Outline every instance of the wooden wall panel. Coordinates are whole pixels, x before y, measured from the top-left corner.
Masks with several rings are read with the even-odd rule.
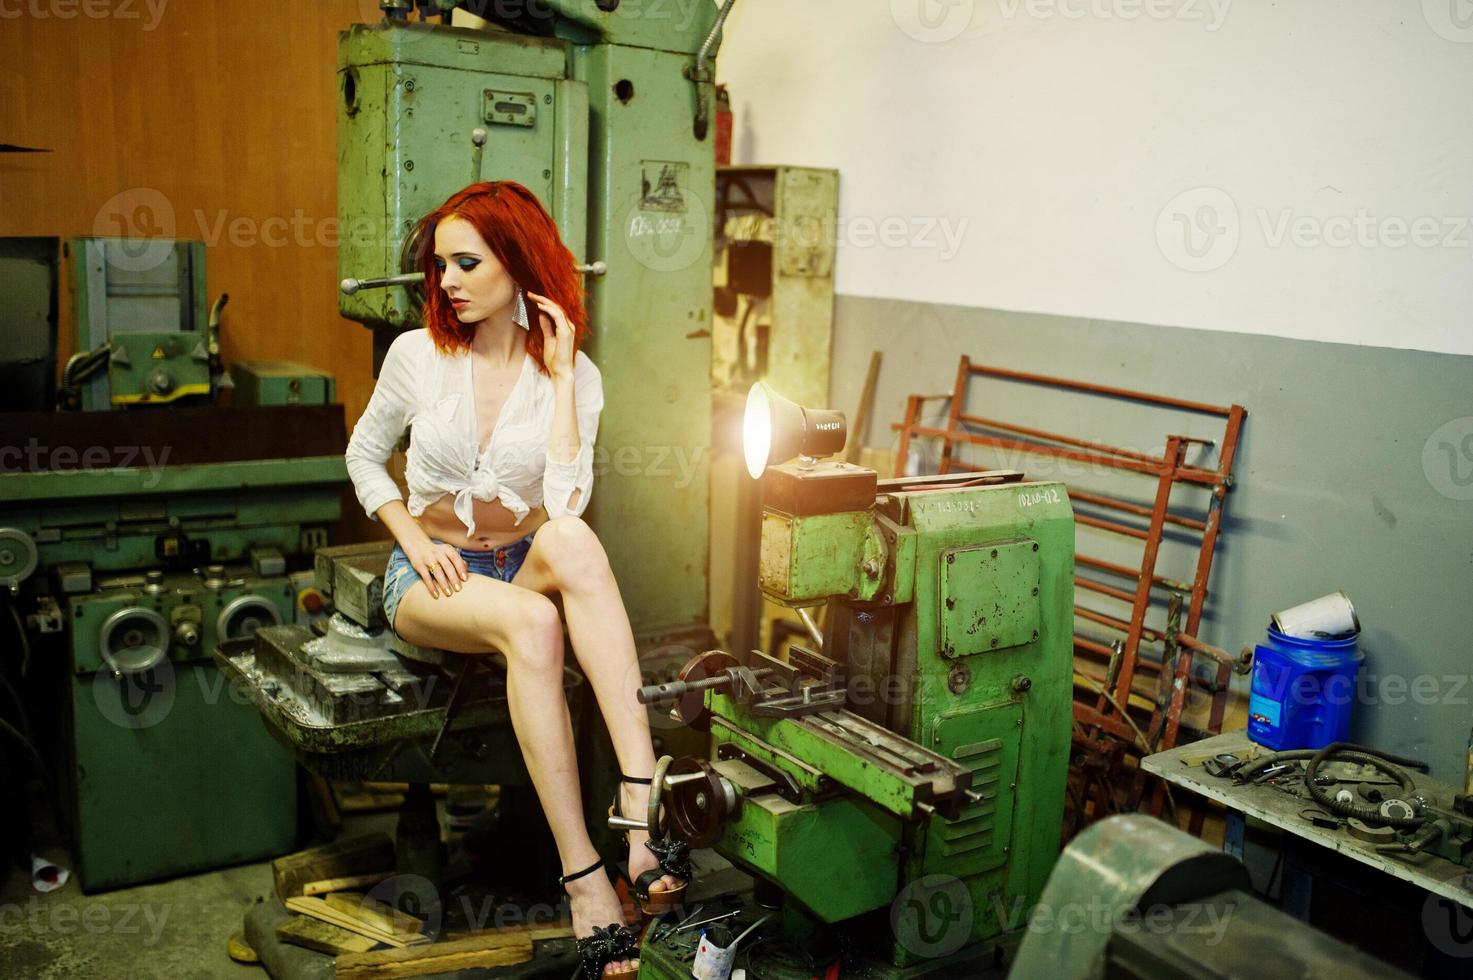
[[[337,34],[351,23],[378,19],[376,0],[0,0],[0,142],[51,149],[45,154],[0,154],[0,236],[120,234],[135,202],[159,205],[153,221],[139,211],[132,222],[135,232],[205,240],[210,297],[230,293],[221,339],[227,363],[244,359],[297,359],[333,371],[351,428],[372,391],[370,333],[336,313],[336,208],[335,73]],[[352,493],[345,494],[345,538],[384,536],[382,528],[363,519]],[[67,299],[63,298],[62,361],[75,350]]]

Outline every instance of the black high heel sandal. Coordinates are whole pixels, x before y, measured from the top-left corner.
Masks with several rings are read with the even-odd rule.
[[[576,950],[580,958],[580,968],[586,980],[631,980],[637,976],[639,969],[637,965],[624,971],[605,973],[604,969],[609,963],[619,960],[639,960],[639,933],[637,929],[620,923],[595,928],[591,936],[575,939]],[[587,868],[558,878],[560,887],[605,867],[601,857]]]
[[[632,882],[624,869],[615,869],[629,885],[631,892],[643,913],[648,916],[658,916],[680,906],[692,878],[692,867],[689,859],[690,845],[672,838],[651,836],[645,842],[645,846],[657,856],[658,866],[647,870]],[[629,850],[627,834],[633,828],[616,824],[615,820],[630,820],[622,816],[618,790],[609,809],[610,825],[624,832],[626,856]],[[682,883],[676,887],[654,892],[649,891],[650,885],[666,875],[681,879]],[[620,781],[641,785],[652,785],[652,778],[630,777],[620,772]],[[647,823],[637,829],[648,830]]]

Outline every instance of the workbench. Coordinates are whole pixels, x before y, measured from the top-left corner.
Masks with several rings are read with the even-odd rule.
[[[1352,836],[1345,830],[1320,827],[1301,816],[1301,811],[1316,805],[1305,795],[1293,795],[1268,785],[1234,783],[1231,778],[1210,776],[1196,760],[1226,752],[1242,759],[1255,750],[1260,758],[1273,751],[1252,743],[1244,730],[1216,736],[1145,757],[1141,763],[1143,770],[1169,783],[1221,803],[1228,810],[1228,827],[1223,848],[1241,859],[1245,817],[1252,817],[1310,843],[1318,845],[1447,899],[1473,912],[1473,870],[1430,854],[1395,856],[1376,852],[1373,845]],[[1419,773],[1412,773],[1418,792],[1436,806],[1449,806],[1456,789]]]

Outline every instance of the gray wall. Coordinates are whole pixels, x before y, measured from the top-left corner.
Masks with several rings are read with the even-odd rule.
[[[866,446],[892,450],[907,394],[950,391],[962,352],[979,362],[1249,409],[1200,637],[1232,652],[1260,640],[1271,612],[1341,588],[1352,598],[1362,621],[1361,648],[1366,656],[1351,732],[1353,739],[1428,760],[1436,777],[1460,783],[1473,709],[1473,646],[1468,642],[1473,581],[1473,486],[1459,487],[1473,472],[1473,357],[900,301],[839,296],[836,303],[832,405],[853,414],[872,349],[884,352]],[[1157,453],[1168,431],[1205,437],[1221,431],[1221,420],[1079,397],[1009,382],[977,381],[969,392],[968,411]],[[1114,478],[1076,466],[1062,472],[1048,461],[973,448],[967,455],[975,466],[1004,466],[1149,503],[1155,487],[1149,477]],[[1080,550],[1135,565],[1140,549],[1081,529]],[[1190,580],[1187,549],[1180,545],[1162,550],[1161,573]],[[1187,493],[1179,510],[1199,512],[1206,495]],[[1107,603],[1090,596],[1090,605],[1119,614]],[[934,464],[934,450],[923,447],[922,464]]]

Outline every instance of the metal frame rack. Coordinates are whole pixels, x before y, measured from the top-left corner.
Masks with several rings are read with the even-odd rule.
[[[1214,557],[1246,411],[1241,405],[1225,406],[978,364],[963,355],[952,393],[908,396],[896,457],[896,475],[902,475],[913,438],[936,439],[941,445],[939,472],[948,473],[958,469],[957,447],[963,443],[1082,463],[1150,478],[1155,484],[1151,506],[1070,487],[1078,524],[1141,542],[1141,560],[1137,568],[1085,554],[1076,554],[1075,588],[1130,604],[1128,621],[1076,602],[1077,618],[1122,635],[1110,644],[1076,630],[1075,747],[1087,788],[1092,772],[1099,789],[1094,816],[1103,816],[1114,804],[1111,787],[1118,784],[1125,754],[1161,751],[1176,745],[1194,661],[1201,655],[1217,665],[1207,730],[1220,732],[1231,671],[1244,669],[1243,661],[1197,638]],[[992,378],[1222,418],[1225,426],[1219,440],[1169,434],[1160,457],[966,411],[966,393],[973,377]],[[1166,529],[1198,536],[1194,573],[1190,582],[1165,576],[1158,568],[1158,556]],[[1172,509],[1172,491],[1181,483],[1210,490],[1205,516],[1191,516]],[[938,399],[950,400],[945,429],[921,424],[923,404]],[[1186,464],[1187,451],[1194,445],[1217,449],[1216,468]],[[1141,707],[1136,681],[1143,674],[1156,674],[1156,691],[1148,709]],[[1165,596],[1168,623],[1162,631],[1146,626],[1148,611]],[[1138,771],[1128,790],[1128,806],[1139,805],[1144,783]],[[1150,712],[1144,726],[1130,718],[1131,695],[1137,695],[1136,710]],[[1150,811],[1160,813],[1164,793],[1159,784],[1152,796]],[[1161,645],[1160,659],[1141,656],[1145,643]],[[1076,797],[1079,825],[1085,821],[1085,800]],[[1193,813],[1193,831],[1200,829],[1201,813]],[[1079,669],[1081,663],[1094,667],[1095,674]]]

